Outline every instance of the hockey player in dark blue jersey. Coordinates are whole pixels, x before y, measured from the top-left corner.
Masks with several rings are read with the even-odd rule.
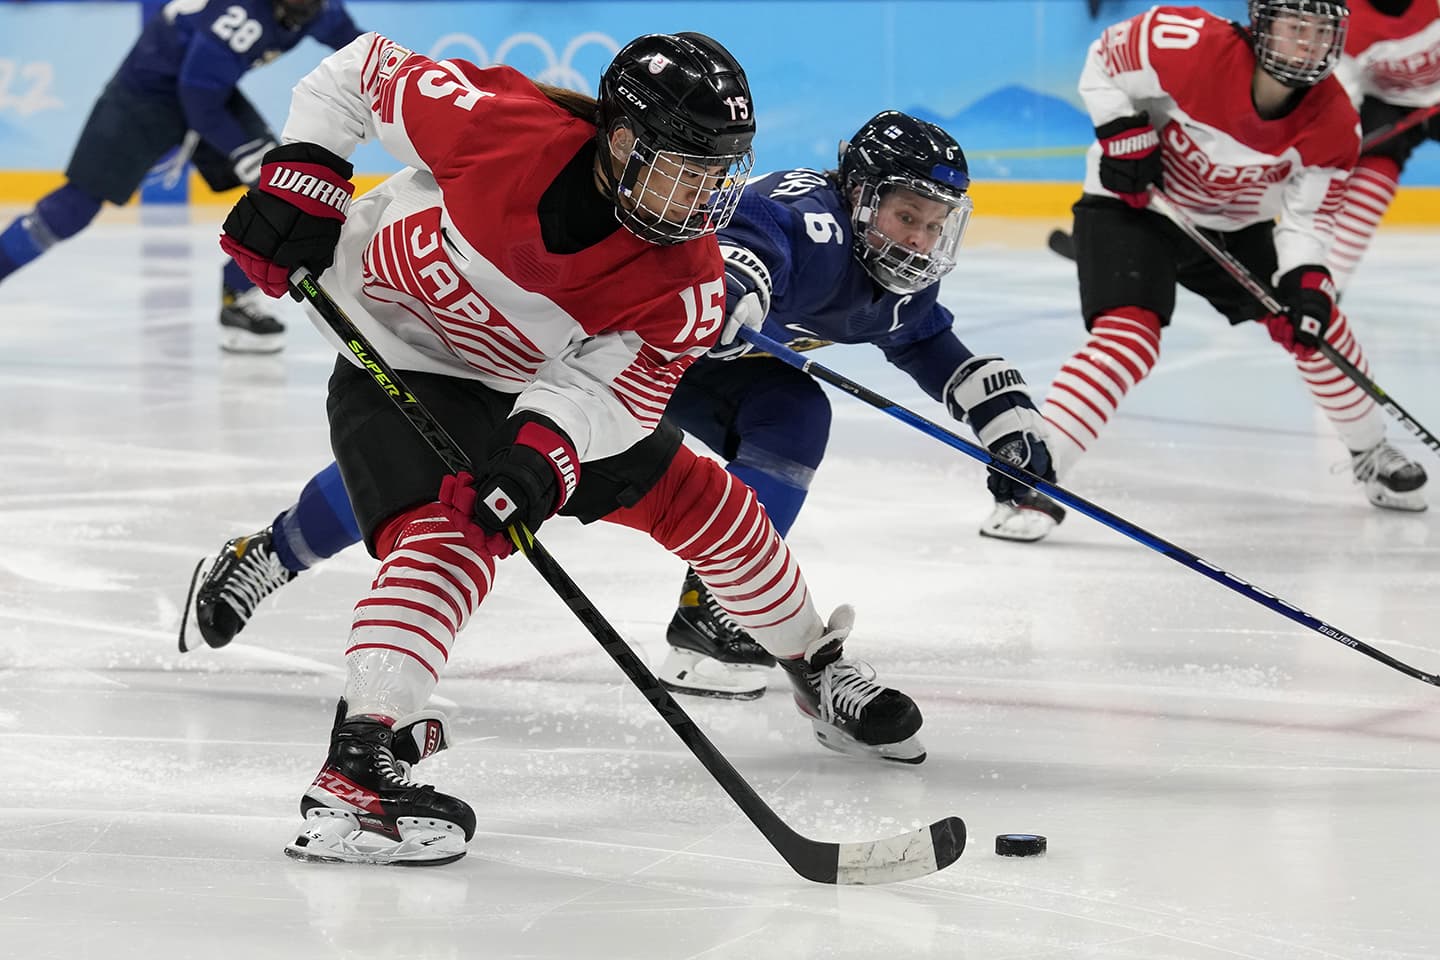
[[[259,175],[260,159],[277,139],[237,86],[243,74],[295,48],[307,35],[338,50],[360,34],[340,0],[173,0],[146,23],[140,37],[94,105],[65,172],[66,182],[0,233],[0,280],[91,223],[105,202],[126,203],[154,164],[171,148],[193,149],[190,159],[212,189],[221,191],[252,184]],[[263,296],[234,263],[227,263],[222,282],[221,347],[238,352],[274,352],[282,347],[284,326],[263,309]]]
[[[834,342],[873,343],[994,451],[1048,478],[1054,478],[1037,415],[1017,369],[996,356],[976,356],[953,334],[951,313],[937,302],[938,281],[953,268],[971,209],[966,162],[958,145],[942,129],[889,111],[871,119],[841,151],[840,168],[827,173],[796,169],[752,181],[729,225],[719,232],[726,264],[728,316],[720,344],[683,376],[666,414],[730,462],[728,469],[752,487],[782,536],[794,522],[824,451],[830,426],[829,402],[813,380],[774,358],[752,353],[736,336],[741,325],[757,328],[799,350]],[[338,471],[333,464],[308,482],[298,501],[261,532],[232,540],[194,568],[180,634],[180,650],[229,644],[262,600],[313,564],[358,541],[359,536]],[[672,649],[659,673],[671,689],[723,697],[752,698],[764,693],[766,653],[723,614],[694,576],[687,576],[667,637]],[[1029,490],[993,472],[988,483],[1001,509],[1052,526],[1061,514],[1054,504],[1032,505]]]
[[[941,127],[889,110],[870,119],[840,151],[839,170],[823,173],[802,169],[773,173],[748,185],[735,216],[720,236],[726,267],[728,321],[719,344],[682,377],[666,415],[729,462],[728,470],[752,487],[783,537],[794,522],[825,451],[831,422],[829,401],[815,380],[778,359],[758,354],[736,334],[745,325],[802,352],[832,343],[871,343],[974,432],[989,450],[1053,481],[1041,421],[1018,370],[998,356],[976,356],[955,336],[952,313],[938,302],[939,280],[953,268],[971,210],[968,169],[960,147]],[[657,675],[673,691],[749,699],[764,693],[765,675],[754,667],[774,663],[711,599],[698,579],[689,573],[666,635],[672,649]],[[1064,515],[1058,506],[996,472],[988,480],[1001,518],[1049,529]]]

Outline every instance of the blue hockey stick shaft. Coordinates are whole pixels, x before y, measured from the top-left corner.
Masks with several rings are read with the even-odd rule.
[[[1383,664],[1430,685],[1440,686],[1440,676],[1419,670],[1325,622],[1289,602],[1255,586],[1188,551],[1083,498],[1020,467],[995,457],[982,447],[789,348],[759,332],[742,327],[740,337],[766,353],[806,373],[849,394],[986,465],[991,469],[1039,491],[1065,506],[1096,521],[1300,625],[1339,642]]]

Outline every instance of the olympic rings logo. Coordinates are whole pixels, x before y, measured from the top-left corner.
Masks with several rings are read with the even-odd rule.
[[[429,56],[435,60],[443,59],[442,52],[453,46],[462,48],[470,54],[466,57],[480,66],[503,64],[512,51],[520,47],[532,47],[543,56],[546,66],[538,72],[530,74],[535,81],[583,92],[594,92],[595,80],[575,69],[573,62],[578,52],[588,46],[597,45],[608,51],[607,61],[620,51],[620,45],[609,35],[598,32],[587,32],[572,38],[558,57],[549,42],[541,35],[527,32],[515,34],[502,41],[495,50],[493,57],[477,39],[470,34],[456,33],[444,35],[432,46]]]

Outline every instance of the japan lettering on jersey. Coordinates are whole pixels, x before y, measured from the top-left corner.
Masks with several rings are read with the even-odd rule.
[[[1256,63],[1249,36],[1239,26],[1196,7],[1157,7],[1111,27],[1092,45],[1080,82],[1080,93],[1096,126],[1144,111],[1160,136],[1165,193],[1201,226],[1228,232],[1278,217],[1276,244],[1282,272],[1296,265],[1324,262],[1348,173],[1359,155],[1358,119],[1337,79],[1330,76],[1305,92],[1298,105],[1285,117],[1265,121],[1258,115],[1250,97]],[[1099,182],[1100,147],[1095,143],[1087,156],[1086,193],[1109,195]]]
[[[462,61],[434,61],[370,33],[327,59],[298,85],[284,137],[318,143],[346,157],[362,137],[375,139],[410,168],[354,202],[337,255],[340,297],[355,290],[356,322],[394,366],[469,378],[517,396],[516,408],[546,415],[565,430],[583,461],[613,455],[632,445],[656,427],[680,375],[716,340],[724,318],[724,283],[718,246],[713,235],[672,246],[654,246],[619,226],[608,237],[578,252],[560,255],[546,249],[537,212],[541,197],[571,161],[595,140],[595,126],[570,114],[510,67],[481,68]]]
[[[1352,4],[1344,54],[1337,69],[1337,74],[1356,107],[1367,95],[1398,106],[1425,107],[1440,103],[1440,5],[1433,0],[1415,0],[1401,16],[1385,16],[1365,1]]]

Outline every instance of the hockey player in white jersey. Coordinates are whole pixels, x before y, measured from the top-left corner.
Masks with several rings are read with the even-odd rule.
[[[1041,408],[1049,433],[1047,444],[1062,482],[1084,452],[1093,446],[1123,397],[1153,369],[1174,308],[1177,283],[1205,298],[1232,324],[1263,322],[1275,340],[1291,351],[1308,390],[1350,452],[1352,472],[1373,505],[1391,509],[1423,511],[1425,472],[1385,441],[1385,421],[1375,403],[1315,349],[1322,338],[1363,372],[1369,367],[1346,316],[1337,310],[1327,260],[1333,221],[1359,146],[1355,113],[1333,72],[1344,42],[1347,10],[1340,0],[1251,0],[1248,30],[1196,7],[1159,7],[1111,26],[1091,47],[1079,89],[1097,130],[1089,152],[1084,194],[1074,208],[1074,237],[1082,312],[1090,338],[1062,367]],[[1257,276],[1274,283],[1286,311],[1269,317],[1254,298],[1169,220],[1146,207],[1155,186]]]
[[[1426,140],[1440,139],[1440,118],[1430,117],[1397,130],[1414,116],[1440,105],[1440,5],[1433,0],[1353,0],[1345,51],[1335,72],[1360,114],[1362,136],[1382,135],[1380,141],[1363,151],[1348,181],[1343,206],[1335,225],[1335,243],[1328,263],[1338,290],[1344,292],[1398,189],[1398,184],[1413,150]]]

